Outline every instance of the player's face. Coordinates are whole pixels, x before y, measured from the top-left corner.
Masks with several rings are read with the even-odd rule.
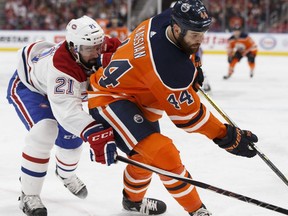
[[[204,37],[204,32],[195,32],[190,30],[189,29],[184,37],[185,38],[180,39],[179,42],[186,53],[190,55],[196,53],[198,50],[200,46],[203,41]]]
[[[85,64],[90,65],[95,65],[97,63],[97,59],[101,54],[101,43],[100,45],[90,46],[86,46],[82,45],[81,44],[79,53],[81,54],[81,59]]]
[[[240,36],[241,32],[240,30],[234,30],[233,33],[233,35],[237,38]]]

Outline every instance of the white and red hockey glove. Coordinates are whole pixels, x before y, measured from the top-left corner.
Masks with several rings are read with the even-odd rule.
[[[116,145],[114,140],[114,136],[112,128],[111,127],[109,128],[96,133],[94,133],[88,136],[88,141],[90,144],[90,157],[91,161],[95,161],[99,163],[108,165],[109,166],[117,161],[115,159],[115,153],[117,156],[117,152]]]
[[[102,56],[102,66],[105,68],[110,62],[112,56],[117,49],[121,44],[120,40],[116,38],[110,38],[106,36],[102,45],[102,52],[101,50]]]
[[[96,125],[91,125],[93,126],[87,130],[89,131],[85,131],[88,136],[85,136],[85,140],[89,142],[90,146],[90,157],[91,161],[93,161],[110,166],[112,164],[116,162],[115,157],[116,154],[117,156],[117,149],[115,141],[112,127],[111,127],[107,129],[103,129],[103,126],[100,124]]]

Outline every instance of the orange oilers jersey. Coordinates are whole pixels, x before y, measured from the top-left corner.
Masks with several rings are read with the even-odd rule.
[[[228,53],[229,55],[235,53],[233,52],[239,51],[242,53],[247,53],[250,51],[256,53],[257,51],[257,46],[253,39],[245,33],[241,33],[239,38],[234,37],[236,36],[231,36],[228,40],[228,45],[227,50],[228,48]]]
[[[188,132],[198,132],[204,134],[209,138],[222,137],[226,134],[226,127],[209,112],[201,102],[197,94],[191,87],[197,73],[189,55],[186,54],[167,37],[167,28],[170,24],[170,19],[171,9],[160,14],[141,23],[122,44],[113,55],[110,63],[105,69],[101,68],[89,78],[93,91],[88,91],[88,105],[90,109],[107,105],[117,100],[129,100],[137,104],[147,119],[151,121],[157,121],[165,111],[176,126],[183,129]]]

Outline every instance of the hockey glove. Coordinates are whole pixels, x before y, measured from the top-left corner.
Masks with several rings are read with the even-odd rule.
[[[102,51],[101,49],[102,57],[102,66],[105,68],[110,62],[112,56],[117,49],[121,44],[121,42],[116,38],[110,38],[106,36],[102,45]]]
[[[195,78],[192,86],[194,90],[195,91],[197,92],[199,87],[202,87],[204,79],[203,71],[202,70],[201,65],[202,67],[201,61],[199,56],[195,56],[195,63],[194,63],[197,70],[197,74]]]
[[[104,39],[104,41],[102,45],[102,48],[101,53],[114,53],[121,44],[120,40],[116,38],[110,38],[106,36]]]
[[[242,156],[250,158],[255,156],[256,154],[256,150],[249,147],[249,143],[252,142],[257,142],[258,140],[257,136],[250,131],[244,130],[242,130],[236,127],[226,124],[225,125],[227,129],[227,133],[225,137],[220,139],[216,138],[212,140],[219,145],[219,147],[223,148],[230,153],[240,156]]]
[[[110,126],[110,128],[94,133],[88,136],[88,141],[90,145],[90,157],[91,161],[95,161],[99,163],[108,165],[109,166],[117,161],[115,160],[114,156],[118,154],[117,153],[116,145],[114,139],[113,129]]]

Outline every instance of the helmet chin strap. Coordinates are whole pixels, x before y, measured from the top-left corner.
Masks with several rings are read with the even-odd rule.
[[[174,29],[171,25],[171,29],[172,35],[173,37],[175,42],[174,42],[176,45],[178,47],[188,55],[190,56],[190,55],[194,53],[194,52],[192,53],[188,52],[183,46],[180,42],[181,39],[182,41],[187,31],[186,29],[182,30],[182,28],[178,38],[175,35]]]
[[[182,49],[182,47],[180,43],[179,42],[179,38],[178,39],[176,38],[173,26],[173,23],[171,26],[171,31],[174,38],[176,42],[176,45],[180,48]],[[184,38],[185,33],[183,36],[182,31],[182,29],[179,37],[181,38]]]
[[[175,35],[174,29],[172,25],[171,26],[171,31],[176,43],[175,44],[182,50],[186,53],[185,49],[179,41],[179,40],[183,39],[187,31],[187,30],[184,29],[183,31],[182,28],[179,36],[178,39]],[[187,53],[187,54],[191,55],[188,53]]]

